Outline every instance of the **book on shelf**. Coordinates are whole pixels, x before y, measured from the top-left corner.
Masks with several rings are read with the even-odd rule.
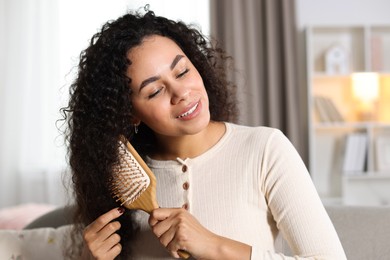
[[[344,122],[344,118],[343,117],[331,98],[326,97],[322,96],[315,96],[314,98],[314,102],[315,108],[321,122]]]
[[[343,164],[343,170],[344,174],[349,175],[355,175],[363,173],[366,169],[367,157],[368,141],[368,137],[367,133],[358,133],[354,132],[356,133],[351,133],[346,136],[345,145],[344,159]]]
[[[384,56],[383,49],[384,49],[382,37],[381,37],[378,35],[372,35],[371,38],[371,45],[370,43],[371,49],[371,66],[373,71],[383,71],[383,62]]]
[[[382,174],[390,174],[390,136],[382,135],[378,135],[375,140],[376,156],[375,155],[376,163],[376,169]]]

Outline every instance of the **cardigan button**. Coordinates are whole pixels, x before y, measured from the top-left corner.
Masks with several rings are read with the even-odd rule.
[[[187,182],[183,183],[183,188],[184,190],[188,190],[189,188],[189,184],[190,183]]]
[[[183,173],[187,171],[188,169],[187,165],[183,165],[182,167],[182,171]]]
[[[182,208],[186,210],[188,210],[189,206],[188,203],[186,203],[182,205]]]

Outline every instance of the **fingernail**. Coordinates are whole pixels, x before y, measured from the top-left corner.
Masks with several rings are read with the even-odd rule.
[[[119,213],[122,214],[125,212],[125,208],[121,207],[119,207],[118,210]]]

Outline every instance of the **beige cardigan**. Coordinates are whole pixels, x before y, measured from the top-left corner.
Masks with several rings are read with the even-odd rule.
[[[147,158],[147,162],[157,178],[157,199],[161,207],[181,207],[185,205],[201,224],[216,234],[246,243],[252,246],[252,259],[347,259],[335,230],[319,198],[304,164],[289,140],[278,130],[265,127],[247,127],[226,123],[226,132],[219,142],[209,150],[196,158],[180,159],[173,161],[160,161]],[[140,237],[133,247],[136,259],[172,259],[151,232],[147,223],[148,215],[140,210],[136,215],[141,227]],[[280,231],[294,253],[296,258],[285,256],[275,251],[275,239]]]

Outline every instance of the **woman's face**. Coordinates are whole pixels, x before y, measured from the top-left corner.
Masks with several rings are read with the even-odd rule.
[[[157,135],[174,137],[175,136],[192,135],[198,133],[208,125],[210,118],[208,97],[201,77],[197,70],[181,49],[175,42],[168,38],[160,36],[151,36],[144,39],[142,44],[130,50],[128,57],[132,62],[128,69],[127,74],[131,79],[132,99],[136,119],[148,125]]]

